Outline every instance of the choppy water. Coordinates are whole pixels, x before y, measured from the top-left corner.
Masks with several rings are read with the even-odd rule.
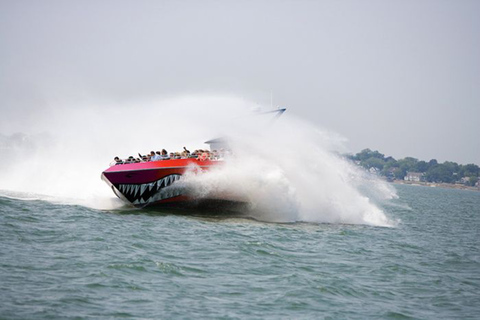
[[[268,319],[291,318],[361,319],[384,318],[401,319],[405,318],[434,319],[443,318],[478,319],[480,314],[480,192],[404,186],[397,186],[399,199],[383,208],[391,219],[400,219],[398,226],[390,228],[355,225],[321,224],[278,224],[204,214],[188,215],[156,210],[98,211],[79,206],[62,205],[36,200],[29,201],[0,197],[0,319],[100,318],[220,318],[224,319],[247,318]]]

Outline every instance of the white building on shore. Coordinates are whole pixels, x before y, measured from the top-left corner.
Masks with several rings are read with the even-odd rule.
[[[424,181],[423,180],[423,175],[425,174],[418,172],[407,172],[406,176],[404,178],[405,181],[418,182]]]

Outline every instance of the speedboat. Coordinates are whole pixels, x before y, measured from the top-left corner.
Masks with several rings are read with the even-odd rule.
[[[198,172],[207,171],[223,165],[224,160],[215,160],[191,158],[185,159],[177,159],[118,164],[112,164],[109,168],[102,172],[101,178],[110,186],[116,196],[128,204],[141,208],[152,205],[178,205],[188,203],[198,204],[199,202],[224,206],[241,206],[248,203],[244,196],[223,190],[216,192],[210,192],[207,197],[197,198],[181,180],[183,175],[190,170]],[[230,149],[227,138],[217,138],[204,142],[210,146],[210,150]],[[287,109],[279,109],[258,114],[268,114],[275,113],[275,120]]]
[[[175,204],[195,201],[188,194],[188,190],[178,182],[188,170],[203,171],[222,164],[224,160],[204,160],[193,158],[188,158],[184,159],[177,159],[153,161],[112,165],[102,173],[101,177],[110,187],[116,196],[128,204],[141,208],[152,205]]]

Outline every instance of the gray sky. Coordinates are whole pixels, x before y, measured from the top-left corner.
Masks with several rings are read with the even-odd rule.
[[[38,1],[0,0],[0,133],[7,134],[30,129],[39,115],[51,112],[52,101],[62,101],[64,108],[72,108],[84,99],[100,101],[134,101],[160,95],[171,96],[187,93],[231,94],[268,105],[273,90],[275,104],[289,107],[289,112],[345,136],[350,150],[356,152],[368,147],[398,158],[413,156],[424,160],[435,159],[480,164],[480,1],[455,0],[342,1]]]

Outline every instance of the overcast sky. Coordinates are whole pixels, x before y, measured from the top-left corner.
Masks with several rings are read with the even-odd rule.
[[[230,94],[268,105],[273,91],[274,104],[289,107],[287,111],[347,137],[350,151],[355,152],[368,147],[398,158],[410,156],[425,160],[435,159],[480,164],[480,1],[455,0],[341,1],[105,1],[38,1],[0,0],[0,133],[8,134],[34,127],[36,116],[51,111],[52,101],[61,100],[63,108],[78,106],[78,102],[86,99],[102,101],[134,101],[155,96],[173,96],[187,93],[204,94]]]

